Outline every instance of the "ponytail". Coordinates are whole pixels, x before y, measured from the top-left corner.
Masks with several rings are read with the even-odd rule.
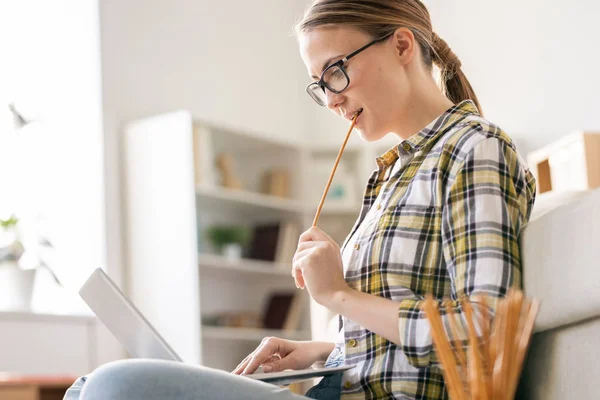
[[[440,68],[441,84],[441,89],[448,99],[456,104],[467,99],[471,99],[475,104],[482,116],[483,114],[479,101],[471,85],[461,69],[461,62],[454,52],[450,48],[446,42],[434,32],[432,34],[431,49],[432,61]]]

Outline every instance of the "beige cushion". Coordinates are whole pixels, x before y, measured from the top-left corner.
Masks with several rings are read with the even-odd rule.
[[[542,331],[577,322],[600,315],[600,188],[592,191],[565,193],[545,198],[541,196],[534,207],[533,217],[522,233],[521,246],[523,265],[523,281],[525,293],[542,301],[536,325],[536,331]]]
[[[600,397],[600,370],[597,363],[600,358],[600,318],[564,327],[535,334],[532,341],[522,373],[517,399],[541,400],[592,399]]]

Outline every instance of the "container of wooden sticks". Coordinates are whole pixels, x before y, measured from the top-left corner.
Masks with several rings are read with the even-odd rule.
[[[437,356],[441,364],[449,395],[452,400],[505,400],[514,399],[525,356],[533,331],[534,324],[539,308],[539,301],[527,299],[520,290],[511,289],[508,294],[497,302],[496,315],[492,324],[488,307],[489,302],[483,297],[471,301],[465,300],[460,302],[467,325],[468,345],[465,350],[460,334],[462,327],[458,320],[459,316],[453,312],[452,307],[444,307],[445,315],[443,321],[437,301],[429,296],[424,302],[423,308],[431,325],[433,341]]]

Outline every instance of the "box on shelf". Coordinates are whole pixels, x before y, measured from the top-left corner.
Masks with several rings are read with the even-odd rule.
[[[263,173],[261,184],[261,192],[264,194],[275,196],[277,197],[288,198],[290,194],[290,180],[288,171],[282,169],[272,168]]]
[[[544,147],[529,154],[528,159],[529,166],[536,179],[538,194],[551,191],[578,190],[585,190],[600,187],[600,133],[580,132],[575,132]]]

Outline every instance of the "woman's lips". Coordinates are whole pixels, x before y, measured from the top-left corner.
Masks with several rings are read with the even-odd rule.
[[[357,117],[362,113],[363,109],[362,108],[356,111],[351,114],[345,114],[344,117],[350,121],[351,121],[356,117]]]

